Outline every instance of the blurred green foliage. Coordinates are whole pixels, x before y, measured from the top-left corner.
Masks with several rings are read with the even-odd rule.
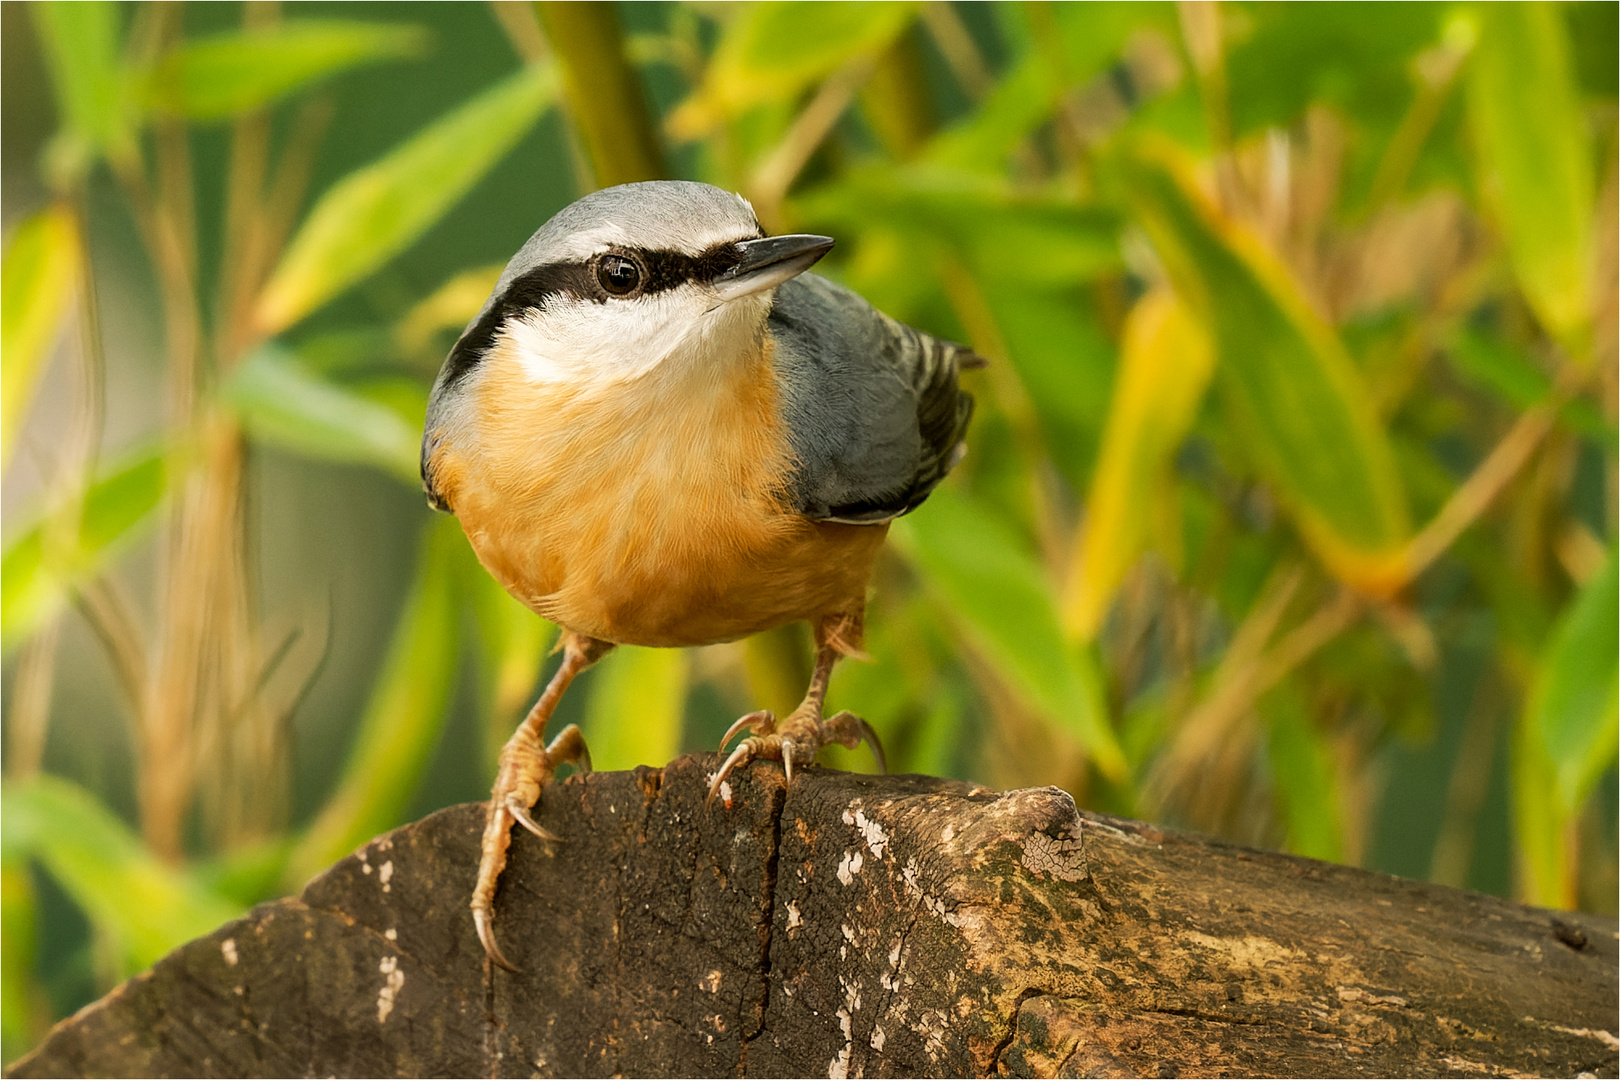
[[[874,586],[868,662],[842,665],[829,703],[867,716],[899,769],[966,776],[998,786],[1058,783],[1088,805],[1556,906],[1614,909],[1616,722],[1616,9],[1614,3],[447,5],[131,5],[50,2],[5,8],[8,69],[49,74],[56,128],[6,209],[3,419],[9,493],[0,612],[7,678],[3,851],[4,1059],[25,1051],[51,1019],[246,905],[290,889],[361,841],[447,798],[479,798],[500,745],[531,700],[552,633],[478,569],[453,520],[431,515],[414,494],[416,440],[436,364],[523,238],[583,189],[666,171],[743,191],[769,229],[830,232],[840,245],[822,267],[898,318],[975,345],[993,364],[965,377],[980,403],[966,461],[920,511],[897,524]],[[564,709],[586,725],[598,768],[624,768],[709,744],[743,710],[792,704],[807,672],[806,638],[795,629],[686,654],[625,648],[584,679]],[[7,81],[7,139],[39,128],[52,105]],[[87,694],[75,628],[89,628],[114,686]],[[112,775],[67,750],[84,739],[127,748]],[[355,605],[378,614],[355,628],[333,618]],[[342,569],[323,598],[315,565]]]

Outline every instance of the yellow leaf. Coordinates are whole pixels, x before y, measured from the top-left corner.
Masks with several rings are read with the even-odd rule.
[[[1230,428],[1290,512],[1304,539],[1333,574],[1361,590],[1382,594],[1406,581],[1405,546],[1409,533],[1405,491],[1388,434],[1377,417],[1361,375],[1333,327],[1311,308],[1293,274],[1254,233],[1227,217],[1198,191],[1185,156],[1167,142],[1145,145],[1131,176],[1131,198],[1178,294],[1208,330],[1217,358],[1216,378]]]
[[[6,251],[0,275],[0,383],[0,463],[8,460],[46,360],[69,308],[80,278],[80,241],[75,219],[66,204],[57,204],[36,213],[20,225]]]
[[[918,6],[910,3],[875,2],[816,3],[794,0],[781,3],[758,3],[739,8],[727,22],[697,91],[670,114],[666,126],[679,139],[695,139],[755,106],[785,101],[859,56],[877,56],[910,24]]]
[[[1121,579],[1144,548],[1155,490],[1163,483],[1166,467],[1189,427],[1214,368],[1214,353],[1205,329],[1167,289],[1144,295],[1130,314],[1098,464],[1093,475],[1084,524],[1078,532],[1064,609],[1065,630],[1071,638],[1088,642],[1095,637]]]
[[[448,280],[430,295],[414,305],[398,325],[396,337],[400,345],[408,351],[415,352],[429,345],[434,334],[442,330],[454,329],[459,331],[479,313],[495,286],[503,269],[503,263],[462,271]]]
[[[1592,219],[1595,185],[1585,123],[1560,11],[1545,2],[1480,5],[1480,39],[1471,62],[1469,107],[1485,196],[1501,228],[1524,296],[1549,332],[1569,345],[1577,343],[1591,309]]]

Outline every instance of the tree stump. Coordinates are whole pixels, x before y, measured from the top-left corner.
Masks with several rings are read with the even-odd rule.
[[[1175,1076],[1179,1075],[1476,1076],[1616,1074],[1617,946],[1614,921],[1531,909],[1483,896],[1083,813],[1057,788],[997,793],[957,782],[804,770],[788,788],[775,765],[748,767],[711,808],[703,800],[715,758],[681,758],[664,769],[576,776],[545,789],[539,820],[565,840],[549,847],[518,829],[497,901],[497,934],[521,975],[489,967],[468,913],[483,807],[459,805],[375,840],[313,881],[299,897],[272,902],[177,951],[55,1029],[10,1075],[234,1076],[829,1075]]]

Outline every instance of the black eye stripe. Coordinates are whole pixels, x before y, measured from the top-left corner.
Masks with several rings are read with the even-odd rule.
[[[600,255],[591,259],[543,265],[516,277],[453,347],[441,377],[445,388],[455,383],[482,360],[508,319],[543,305],[553,297],[562,296],[601,303],[643,296],[671,289],[690,282],[708,283],[738,263],[742,257],[734,242],[714,245],[696,257],[679,251],[612,248],[603,254],[632,258],[644,268],[647,280],[635,291],[623,298],[611,296],[598,281],[596,268]]]
[[[709,282],[739,262],[741,255],[735,244],[727,243],[714,246],[696,257],[681,252],[620,249],[611,249],[609,253],[637,259],[646,269],[647,279],[641,290],[643,294],[659,292],[691,282]]]

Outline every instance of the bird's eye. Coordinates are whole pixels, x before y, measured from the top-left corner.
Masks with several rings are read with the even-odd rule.
[[[637,289],[642,284],[642,272],[637,263],[630,259],[615,255],[607,255],[598,262],[596,274],[599,282],[608,293],[615,295],[625,295]]]

